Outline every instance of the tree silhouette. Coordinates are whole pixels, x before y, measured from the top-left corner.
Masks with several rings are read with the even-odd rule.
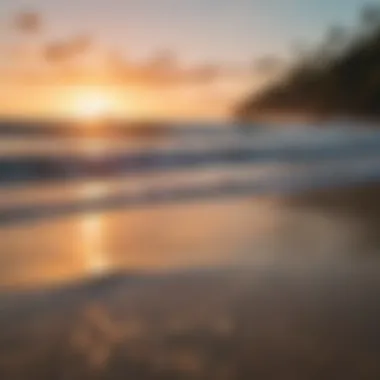
[[[239,117],[252,117],[275,112],[291,114],[313,115],[323,117],[348,115],[358,117],[380,117],[380,14],[379,7],[366,7],[360,17],[361,23],[365,28],[365,34],[362,27],[354,33],[353,38],[347,39],[348,34],[339,27],[335,27],[329,30],[326,39],[321,47],[308,54],[303,54],[297,57],[296,62],[289,72],[277,82],[262,90],[258,95],[254,94],[237,107],[237,113]]]
[[[363,8],[360,16],[360,20],[363,27],[366,31],[372,32],[372,31],[380,26],[380,4],[376,4],[372,3],[374,4],[369,4]]]

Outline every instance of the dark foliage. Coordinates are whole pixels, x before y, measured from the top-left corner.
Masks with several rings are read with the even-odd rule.
[[[237,116],[242,119],[250,119],[271,114],[294,115],[311,115],[320,118],[327,118],[339,116],[362,117],[378,118],[380,114],[380,9],[372,7],[367,7],[362,14],[360,30],[354,33],[354,37],[345,36],[343,31],[328,33],[326,42],[306,58],[299,59],[296,65],[289,70],[285,77],[251,97],[237,107]],[[371,22],[367,19],[371,14]]]

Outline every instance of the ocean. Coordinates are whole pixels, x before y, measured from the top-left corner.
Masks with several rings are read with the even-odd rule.
[[[0,130],[0,241],[0,379],[264,379],[275,378],[308,379],[379,379],[380,330],[378,326],[380,286],[379,246],[380,202],[377,195],[380,176],[380,132],[366,127],[334,125],[328,127],[254,126],[249,129],[231,125],[170,125],[158,134],[129,137],[104,132],[100,135],[65,133],[65,125],[56,130],[18,128],[19,133],[12,133],[3,125]]]

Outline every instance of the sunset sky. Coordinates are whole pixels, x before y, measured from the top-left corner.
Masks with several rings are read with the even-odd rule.
[[[215,117],[227,115],[232,105],[246,93],[262,85],[268,78],[268,73],[254,72],[254,62],[267,57],[275,57],[286,62],[291,57],[294,46],[305,43],[310,46],[321,40],[330,26],[339,25],[354,27],[360,8],[368,2],[363,0],[68,0],[63,1],[47,0],[0,0],[0,10],[1,76],[3,85],[0,91],[0,114],[41,115],[63,115],[74,116],[81,113],[80,107],[87,107],[91,111],[98,103],[105,113],[127,116],[133,115],[193,117]],[[36,58],[41,51],[64,41],[75,41],[76,36],[88,36],[91,47],[85,66],[82,58],[81,67],[92,79],[90,84],[73,74],[73,62],[60,67],[60,74],[64,79],[57,80],[57,69],[53,74],[50,66]],[[41,15],[42,25],[40,34],[28,38],[20,45],[20,37],[12,31],[12,20],[19,11],[36,11]],[[163,62],[170,66],[170,81],[155,75]],[[25,77],[15,69],[26,64],[34,70]],[[112,73],[104,69],[104,62],[112,59]],[[11,49],[13,62],[6,64],[7,55]],[[217,72],[216,79],[209,83],[206,79]],[[160,52],[169,51],[169,57]],[[207,70],[211,64],[214,71]],[[96,104],[90,104],[93,98]]]

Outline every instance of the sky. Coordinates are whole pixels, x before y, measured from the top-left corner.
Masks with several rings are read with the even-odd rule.
[[[50,22],[49,28],[58,35],[64,35],[76,30],[91,34],[125,51],[125,54],[147,55],[153,50],[168,48],[178,51],[180,55],[189,60],[208,60],[239,61],[269,53],[282,54],[294,43],[314,41],[319,39],[329,26],[337,24],[352,25],[357,18],[358,10],[369,1],[361,0],[64,0],[0,0],[0,14],[3,19],[21,9],[31,9],[40,11]]]
[[[183,65],[192,65],[209,63],[239,65],[249,65],[263,57],[272,56],[286,59],[294,53],[294,47],[305,44],[312,46],[322,39],[329,27],[339,25],[351,27],[357,23],[358,13],[363,5],[368,4],[367,0],[64,0],[0,0],[0,41],[7,38],[7,27],[14,14],[21,10],[38,11],[46,21],[50,39],[58,39],[77,34],[90,35],[96,42],[131,60],[142,60],[163,49],[168,49],[174,52]],[[252,85],[244,78],[240,78],[240,83],[245,82],[240,92],[248,91],[247,87]]]

